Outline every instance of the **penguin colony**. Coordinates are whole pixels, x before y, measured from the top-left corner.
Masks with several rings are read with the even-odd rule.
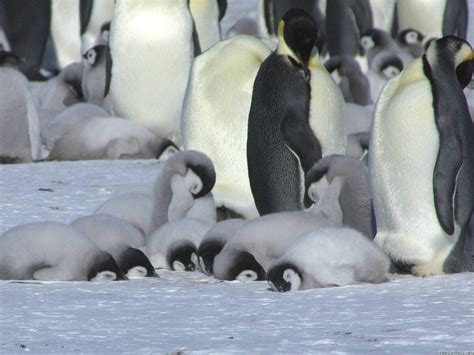
[[[67,160],[110,159],[158,159],[155,186],[114,196],[88,215],[67,224],[48,222],[19,225],[0,235],[0,280],[125,280],[131,277],[158,277],[156,270],[200,271],[217,279],[247,281],[267,280],[272,289],[280,292],[363,283],[389,282],[390,273],[410,273],[418,277],[473,270],[474,251],[474,117],[473,84],[474,54],[467,38],[467,0],[436,1],[260,0],[255,16],[245,14],[224,34],[220,23],[231,3],[224,0],[118,0],[114,1],[8,0],[0,1],[0,160],[1,164]],[[18,17],[29,26],[19,26]]]

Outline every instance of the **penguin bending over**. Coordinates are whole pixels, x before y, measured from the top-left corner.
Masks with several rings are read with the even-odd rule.
[[[216,171],[216,183],[213,193],[217,206],[222,207],[248,218],[255,218],[258,214],[251,191],[248,173],[246,151],[248,122],[254,81],[261,64],[270,53],[270,49],[259,39],[249,36],[240,35],[221,42],[194,59],[183,109],[182,129],[184,148],[197,150],[203,152],[211,159]]]
[[[342,286],[358,283],[380,283],[388,281],[387,276],[390,266],[390,260],[380,249],[357,231],[347,228],[326,228],[313,231],[299,238],[286,252],[283,256],[273,263],[268,272],[268,282],[275,291],[283,292],[325,287]]]
[[[108,88],[114,114],[137,122],[159,137],[171,140],[180,146],[181,142],[180,126],[184,96],[194,55],[193,34],[193,21],[188,6],[188,0],[170,0],[160,1],[138,0],[117,0],[111,25],[109,46],[111,50],[108,67]]]
[[[99,248],[111,254],[116,261],[121,270],[129,277],[156,277],[158,276],[149,260],[143,252],[138,249],[144,247],[145,241],[144,236],[135,227],[120,219],[106,214],[96,214],[83,217],[77,219],[71,223],[72,227],[86,236],[91,240],[98,245]]]
[[[375,241],[391,258],[395,265],[418,276],[424,276],[461,271],[465,239],[474,203],[474,131],[463,90],[471,80],[474,55],[471,46],[462,39],[452,36],[446,36],[431,43],[425,54],[413,62],[399,76],[388,83],[382,92],[376,107],[371,136],[369,162],[371,183],[377,226]]]
[[[323,156],[330,154],[345,154],[344,101],[339,88],[325,68],[320,64],[315,46],[318,32],[315,20],[301,9],[292,9],[285,14],[280,22],[278,48],[262,64],[255,80],[248,125],[247,160],[251,188],[258,211],[262,215],[274,212],[302,210],[303,206],[303,187],[304,173]]]
[[[68,225],[52,222],[43,222],[41,223],[33,223],[17,226],[7,231],[0,236],[0,279],[9,280],[73,281],[120,280],[126,280],[127,278],[120,269],[111,255],[101,249],[89,239]]]

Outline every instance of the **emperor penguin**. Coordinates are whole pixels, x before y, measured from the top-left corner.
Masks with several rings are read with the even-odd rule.
[[[145,239],[142,233],[132,225],[116,217],[105,214],[95,214],[89,216],[81,217],[73,221],[71,225],[74,229],[80,232],[97,244],[99,248],[111,254],[116,261],[118,265],[127,277],[158,277],[151,263],[144,253],[138,248],[143,248],[145,244]]]
[[[194,55],[193,32],[193,21],[188,5],[188,0],[162,0],[158,1],[140,0],[117,0],[115,6],[110,32],[110,55],[108,67],[108,88],[114,114],[137,122],[159,137],[169,139],[181,146],[180,128],[183,100]]]
[[[380,283],[388,281],[387,277],[390,266],[390,259],[375,245],[357,231],[347,228],[323,228],[311,232],[299,238],[291,246],[284,255],[274,262],[267,273],[268,282],[275,291],[283,292],[335,286],[344,286],[359,283]]]
[[[414,61],[397,77],[389,81],[382,92],[376,107],[371,135],[369,161],[371,183],[377,227],[375,241],[401,270],[407,270],[419,277],[460,271],[465,238],[474,203],[474,131],[463,90],[471,81],[473,53],[469,43],[455,36],[446,36],[431,43],[424,55]]]
[[[112,117],[93,117],[77,123],[63,135],[60,139],[56,141],[48,157],[48,160],[82,160],[105,159],[151,159],[158,158],[173,143],[166,139],[160,139],[143,127],[132,121],[120,118]]]
[[[147,237],[145,250],[154,267],[160,269],[160,268],[177,271],[194,271],[198,269],[199,265],[197,250],[204,236],[213,224],[205,221],[188,218],[164,224]]]
[[[7,280],[30,280],[53,281],[94,281],[99,280],[110,281],[127,279],[111,255],[101,249],[88,238],[68,225],[54,222],[40,222],[21,225],[6,231],[0,237],[0,279]]]
[[[19,71],[10,67],[0,67],[0,163],[25,163],[41,159],[41,149],[40,126],[39,117],[34,100],[29,90],[27,78]]]
[[[85,100],[90,103],[97,105],[101,105],[105,96],[106,88],[106,60],[109,49],[106,45],[96,45],[86,51],[83,56],[84,65],[81,83],[82,93]]]
[[[398,26],[400,32],[406,29],[415,29],[425,36],[425,41],[433,37],[438,38],[448,35],[456,35],[466,40],[468,21],[468,7],[467,0],[432,0],[428,1],[422,0],[397,0]]]
[[[254,37],[243,35],[238,35],[215,45],[195,59],[192,68],[183,109],[182,129],[184,148],[197,150],[203,152],[211,159],[216,171],[216,183],[213,193],[217,206],[222,209],[230,210],[236,215],[246,218],[255,218],[258,214],[252,195],[248,174],[246,151],[248,122],[254,81],[261,64],[270,53],[270,49],[260,40]]]
[[[282,211],[294,211],[303,209],[304,173],[325,154],[345,154],[344,100],[339,88],[325,68],[320,63],[315,45],[318,33],[316,21],[302,9],[291,9],[283,16],[279,26],[279,47],[262,64],[255,80],[248,124],[247,151],[247,160],[250,184],[255,203],[260,215]]]
[[[7,50],[4,50],[0,48],[0,68],[8,68],[15,69],[19,71],[19,67],[22,61],[22,59],[20,58],[12,52]]]
[[[227,0],[190,0],[189,3],[190,10],[194,21],[199,39],[200,49],[204,52],[222,39],[222,36],[220,22],[226,13],[227,5]]]
[[[239,229],[243,227],[246,221],[242,219],[227,219],[229,220],[224,220],[217,223],[205,234],[198,248],[199,266],[200,271],[208,275],[213,275],[213,265],[215,256],[222,250],[226,243]]]

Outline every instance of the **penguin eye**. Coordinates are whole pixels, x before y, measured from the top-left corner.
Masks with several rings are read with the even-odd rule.
[[[395,77],[400,74],[400,70],[396,67],[392,66],[388,66],[382,71],[384,75],[387,79],[390,79]]]

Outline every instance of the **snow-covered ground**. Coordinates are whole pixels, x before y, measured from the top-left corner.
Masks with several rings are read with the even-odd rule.
[[[69,283],[0,282],[0,352],[9,353],[22,351],[41,352],[129,352],[186,351],[221,352],[238,350],[256,352],[350,352],[437,353],[441,351],[474,351],[474,274],[470,273],[429,278],[403,277],[382,285],[362,285],[282,294],[270,291],[266,282],[249,283],[221,282],[198,273],[182,273],[160,272],[161,278],[108,283],[73,282]],[[92,213],[99,204],[115,193],[150,185],[154,180],[159,163],[148,160],[138,161],[104,161],[45,163],[0,166],[0,233],[14,225],[41,220],[71,221],[76,217]]]

